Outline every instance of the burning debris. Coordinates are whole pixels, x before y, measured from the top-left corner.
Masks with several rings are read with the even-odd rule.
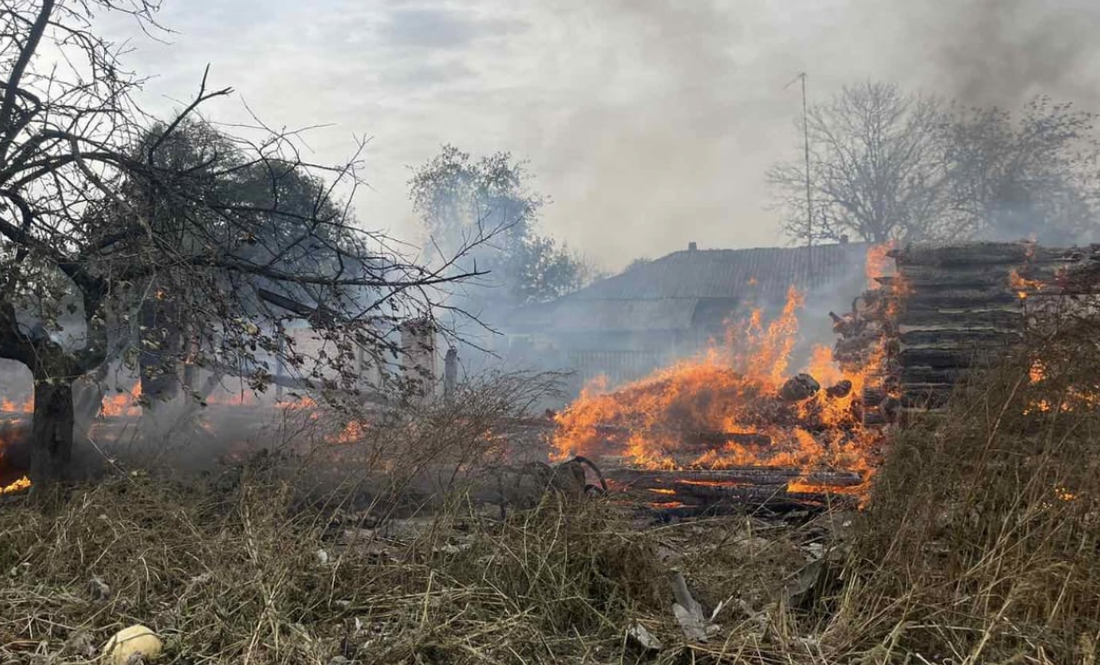
[[[882,336],[876,332],[866,335],[868,353],[850,356],[838,367],[827,348],[817,347],[805,372],[787,375],[798,332],[796,313],[802,305],[802,295],[792,288],[780,316],[765,325],[760,311],[753,312],[743,324],[730,326],[723,347],[715,346],[699,357],[688,359],[610,392],[591,385],[556,420],[559,427],[551,442],[560,460],[578,454],[602,461],[612,485],[648,493],[653,506],[671,509],[698,508],[722,499],[765,504],[796,499],[819,499],[825,494],[863,494],[876,460],[882,432],[866,425],[861,399],[869,390],[881,390]],[[859,326],[853,316],[850,328]]]
[[[792,289],[781,316],[766,325],[757,311],[744,324],[730,327],[724,345],[609,391],[595,383],[557,418],[553,444],[558,459],[579,453],[600,461],[613,488],[628,490],[655,509],[695,515],[721,502],[776,507],[822,500],[823,494],[865,496],[867,483],[877,464],[885,427],[904,423],[915,412],[942,408],[955,387],[975,370],[987,368],[1020,341],[1026,329],[1052,324],[1051,310],[1097,310],[1097,303],[1080,296],[1095,293],[1093,274],[1100,273],[1100,247],[1083,250],[1041,249],[1027,242],[872,247],[867,258],[868,288],[853,301],[851,312],[830,313],[838,339],[832,350],[817,348],[805,371],[787,374],[797,329],[795,314],[802,296]],[[1066,397],[1062,411],[1100,402],[1086,393]],[[1030,381],[1042,381],[1043,367],[1035,364]],[[1048,402],[1033,405],[1039,412],[1055,408]]]

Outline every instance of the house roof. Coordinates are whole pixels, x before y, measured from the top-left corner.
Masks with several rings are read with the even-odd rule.
[[[751,298],[758,302],[782,302],[790,285],[810,293],[855,277],[862,279],[867,247],[866,243],[847,243],[806,248],[761,248],[734,250],[689,250],[676,252],[655,260],[637,265],[626,271],[551,302],[522,308],[509,317],[510,328],[549,331],[630,331],[687,329],[691,328],[697,307],[704,301],[722,300],[738,302]]]

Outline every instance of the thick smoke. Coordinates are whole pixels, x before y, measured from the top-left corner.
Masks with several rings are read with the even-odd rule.
[[[588,4],[592,7],[565,15],[570,23],[591,25],[607,43],[598,49],[581,38],[580,48],[604,54],[592,67],[600,75],[578,80],[591,87],[558,112],[552,123],[531,126],[542,137],[530,150],[557,200],[547,213],[547,224],[561,228],[570,240],[623,264],[640,255],[659,256],[693,238],[708,246],[741,247],[783,242],[763,174],[772,163],[798,155],[798,136],[793,127],[801,110],[798,84],[787,86],[799,72],[807,71],[810,103],[825,99],[847,83],[879,79],[969,105],[998,105],[1014,109],[1041,93],[1088,110],[1100,110],[1100,4],[1074,0],[1045,3],[1005,0],[915,2],[868,0],[779,3],[750,0],[743,2],[669,2],[653,0],[621,0]]]
[[[1086,0],[927,0],[687,0],[521,0],[517,2],[412,0],[390,3],[273,3],[262,12],[227,12],[210,0],[166,6],[165,23],[181,30],[169,46],[151,45],[134,26],[120,20],[111,24],[119,41],[133,37],[144,73],[156,75],[147,88],[150,102],[189,99],[204,63],[212,61],[218,82],[235,86],[269,123],[294,127],[334,122],[334,128],[311,134],[311,146],[342,157],[351,131],[374,136],[368,156],[372,188],[355,201],[366,223],[413,239],[416,227],[407,199],[405,166],[423,163],[449,141],[481,155],[504,149],[530,159],[540,189],[555,200],[546,210],[544,229],[614,271],[640,256],[660,257],[694,240],[707,247],[769,246],[784,241],[763,174],[772,163],[798,155],[798,136],[793,127],[802,107],[797,84],[785,88],[799,72],[807,71],[810,101],[822,101],[845,84],[873,78],[972,104],[1015,107],[1038,93],[1100,111],[1100,4]],[[234,120],[235,100],[215,109],[219,120]]]
[[[1100,74],[1096,71],[1100,61],[1100,4],[1086,0],[1062,0],[1040,3],[1023,0],[969,0],[965,2],[895,2],[900,16],[915,28],[913,37],[919,37],[925,48],[921,50],[918,67],[928,70],[922,77],[932,92],[972,105],[1017,107],[1036,95],[1049,95],[1060,101],[1070,101],[1092,111],[1100,108]]]

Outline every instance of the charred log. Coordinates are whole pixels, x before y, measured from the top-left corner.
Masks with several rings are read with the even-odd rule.
[[[809,399],[815,395],[820,389],[820,384],[811,376],[804,373],[800,373],[785,382],[780,389],[779,396],[781,400],[789,402],[797,402]]]
[[[950,245],[915,245],[887,253],[894,258],[898,266],[971,266],[980,265],[985,266],[1014,265],[1026,262],[1034,250],[1034,246],[1028,243],[973,242]]]
[[[916,310],[911,311],[907,309],[899,319],[902,332],[916,328],[921,329],[988,330],[1000,332],[1013,332],[1020,330],[1023,320],[1022,312],[1018,309],[999,309],[982,311],[964,310],[950,311]]]
[[[611,482],[627,484],[636,488],[653,489],[684,485],[698,486],[708,483],[729,483],[749,485],[784,485],[795,479],[811,485],[838,487],[849,487],[861,485],[864,481],[860,474],[850,471],[830,470],[806,471],[795,468],[765,467],[740,467],[728,469],[686,470],[668,471],[622,468],[604,471],[606,476]]]

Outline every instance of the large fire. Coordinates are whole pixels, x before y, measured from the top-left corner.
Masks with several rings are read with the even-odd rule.
[[[728,326],[724,343],[711,345],[706,352],[661,369],[640,380],[609,390],[605,381],[592,382],[557,419],[558,428],[552,440],[555,458],[563,459],[573,455],[610,460],[645,469],[729,469],[739,467],[794,467],[803,473],[787,482],[788,492],[815,490],[807,475],[813,470],[825,468],[859,472],[866,482],[840,491],[864,494],[881,438],[881,431],[864,426],[859,401],[866,384],[878,373],[884,350],[873,350],[864,366],[848,372],[834,364],[830,348],[817,346],[802,373],[793,376],[789,370],[798,337],[797,311],[803,306],[803,296],[791,287],[784,308],[775,319],[766,324],[761,310],[753,311],[745,321]],[[876,247],[868,256],[868,277],[881,277],[889,247]]]

